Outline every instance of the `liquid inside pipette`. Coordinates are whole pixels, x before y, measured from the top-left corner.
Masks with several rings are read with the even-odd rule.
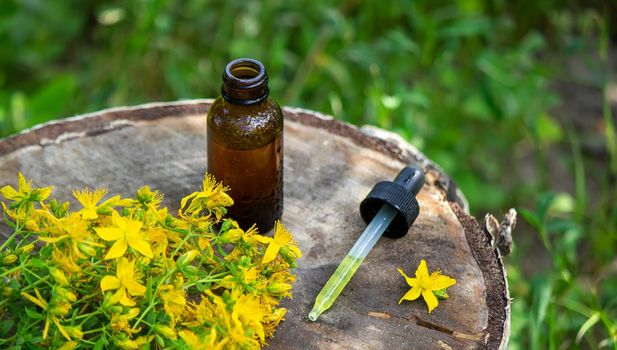
[[[398,213],[390,204],[384,204],[377,214],[369,224],[338,267],[317,296],[315,304],[308,317],[312,321],[316,321],[319,316],[325,311],[330,308],[349,281],[362,262]]]

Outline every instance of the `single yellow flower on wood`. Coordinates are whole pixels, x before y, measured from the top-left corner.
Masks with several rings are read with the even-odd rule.
[[[134,306],[135,302],[127,295],[127,293],[133,296],[140,296],[145,294],[146,288],[136,280],[134,264],[135,266],[135,261],[129,261],[123,257],[118,263],[116,271],[116,276],[108,275],[105,276],[101,279],[100,286],[103,293],[109,290],[117,290],[113,297],[113,300],[120,303],[125,306]]]
[[[112,222],[117,227],[95,228],[96,233],[105,241],[115,241],[105,257],[105,259],[113,259],[123,256],[127,249],[127,247],[131,247],[148,258],[152,259],[153,255],[150,243],[147,238],[146,234],[142,230],[143,222],[123,217],[114,212],[112,214]]]
[[[301,257],[301,252],[291,234],[285,227],[284,225],[277,221],[275,224],[275,232],[274,237],[261,236],[257,235],[253,236],[254,239],[262,243],[269,244],[263,258],[263,262],[264,264],[274,260],[281,248],[285,248],[295,255],[296,259]]]
[[[422,259],[415,273],[415,278],[411,278],[406,275],[402,269],[398,268],[397,271],[403,275],[411,289],[399,300],[399,304],[404,300],[416,300],[421,294],[428,306],[428,312],[431,313],[438,305],[438,300],[434,293],[434,292],[443,290],[455,284],[457,280],[444,275],[439,271],[434,272],[429,276],[426,260]]]

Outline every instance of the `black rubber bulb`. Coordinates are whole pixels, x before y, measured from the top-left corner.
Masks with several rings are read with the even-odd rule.
[[[397,210],[397,215],[385,231],[384,236],[391,238],[399,238],[405,236],[411,226],[419,215],[419,205],[416,197],[423,185],[425,178],[424,173],[421,168],[413,166],[407,166],[400,171],[394,181],[382,181],[376,184],[360,205],[360,213],[366,224],[370,223],[383,205],[389,205]]]

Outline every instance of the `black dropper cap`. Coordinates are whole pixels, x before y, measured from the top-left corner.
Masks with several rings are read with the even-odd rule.
[[[419,215],[419,206],[416,196],[424,184],[424,173],[420,168],[413,166],[407,166],[401,170],[394,181],[382,181],[376,184],[366,197],[360,204],[360,213],[366,224],[369,224],[376,215],[383,205],[390,205],[397,210],[397,214],[384,233],[384,236],[391,238],[400,238],[406,235],[409,229]]]

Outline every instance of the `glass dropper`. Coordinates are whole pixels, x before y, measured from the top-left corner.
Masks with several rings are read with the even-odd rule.
[[[322,313],[330,308],[368,254],[385,231],[387,236],[394,238],[399,238],[405,235],[413,222],[419,214],[419,207],[415,197],[424,183],[424,173],[417,167],[405,167],[399,174],[393,182],[387,181],[378,182],[361,204],[360,209],[362,217],[368,225],[317,296],[314,306],[308,316],[311,321],[315,321]]]

